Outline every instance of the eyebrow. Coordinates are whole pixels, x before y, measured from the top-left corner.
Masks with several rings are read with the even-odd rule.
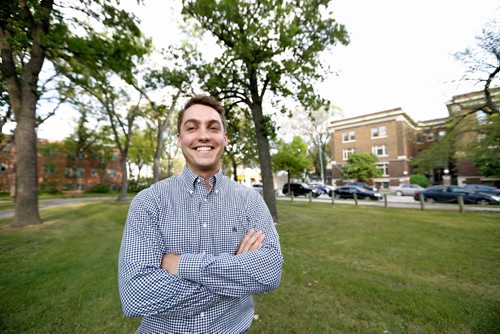
[[[183,126],[191,122],[192,123],[197,124],[201,124],[202,122],[200,120],[196,119],[188,119],[183,122]],[[208,120],[207,123],[209,125],[211,125],[215,123],[221,126],[222,126],[222,123],[219,121],[215,119],[211,119],[213,120]]]

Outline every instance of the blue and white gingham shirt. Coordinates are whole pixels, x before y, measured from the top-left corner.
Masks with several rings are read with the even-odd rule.
[[[204,180],[185,167],[182,174],[163,180],[140,192],[131,203],[124,231],[119,257],[119,287],[123,310],[127,316],[143,318],[137,333],[241,333],[249,328],[253,319],[254,308],[251,295],[276,289],[280,282],[283,259],[279,244],[279,239],[270,214],[262,198],[256,191],[232,181],[220,172],[210,179],[211,189],[207,189]],[[250,228],[263,231],[266,236],[262,249],[235,255],[242,239]],[[160,268],[162,257],[166,253],[180,254],[178,278]]]

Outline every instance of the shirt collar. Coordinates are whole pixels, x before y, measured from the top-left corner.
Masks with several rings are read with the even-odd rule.
[[[200,177],[195,173],[189,169],[187,165],[186,165],[180,175],[190,192],[195,190],[197,185],[198,180],[202,180],[203,182],[203,178]],[[219,170],[215,175],[210,178],[210,183],[213,189],[215,190],[221,186],[223,177],[222,170]]]

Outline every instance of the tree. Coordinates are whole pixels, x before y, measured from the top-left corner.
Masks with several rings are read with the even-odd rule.
[[[490,115],[495,113],[499,113],[498,105],[491,93],[492,88],[499,85],[498,74],[500,71],[500,20],[496,19],[486,24],[482,31],[481,35],[476,37],[477,44],[475,47],[469,48],[455,54],[456,59],[464,63],[467,68],[462,80],[468,81],[472,81],[476,83],[482,84],[485,98],[483,104],[470,110],[469,113],[474,113],[480,111]],[[462,113],[461,118],[465,118],[468,113]]]
[[[128,157],[129,165],[130,177],[132,177],[132,171],[130,167],[132,163],[137,167],[138,171],[137,179],[139,179],[141,170],[144,166],[152,163],[154,158],[155,148],[155,140],[153,139],[154,135],[153,131],[148,128],[147,129],[134,132],[131,136],[131,140],[129,152]]]
[[[156,144],[153,161],[153,183],[159,181],[160,177],[160,160],[163,152],[164,136],[171,120],[174,112],[178,107],[178,101],[181,96],[193,94],[192,87],[195,72],[192,64],[197,56],[196,50],[188,45],[185,45],[177,49],[171,47],[165,54],[165,60],[170,64],[159,69],[147,70],[143,77],[145,84],[143,88],[134,80],[133,85],[148,101],[151,108],[146,110],[145,116],[148,121],[156,131]],[[170,97],[169,107],[163,104],[157,104],[149,95],[148,90],[161,90],[167,90],[166,95]]]
[[[489,115],[487,123],[482,128],[482,138],[479,143],[472,143],[468,151],[472,152],[472,158],[476,166],[478,166],[482,174],[488,177],[500,178],[500,114],[494,114],[490,116]]]
[[[492,172],[496,169],[500,169],[500,161],[494,151],[489,150],[496,145],[494,128],[496,123],[494,121],[499,113],[500,90],[494,86],[499,84],[498,77],[500,70],[500,21],[494,20],[487,24],[480,35],[476,37],[477,44],[473,46],[455,54],[456,59],[466,65],[466,70],[461,80],[473,82],[482,86],[482,98],[477,98],[473,101],[468,101],[461,103],[455,103],[451,109],[449,122],[445,125],[446,135],[428,149],[420,153],[412,162],[416,173],[427,174],[434,168],[439,167],[448,169],[454,177],[456,163],[459,160],[472,158],[473,162],[483,173]]]
[[[232,120],[228,125],[227,133],[228,135],[228,143],[225,148],[225,153],[223,156],[223,160],[231,167],[234,181],[238,181],[237,167],[241,165],[249,165],[256,162],[258,154],[255,138],[255,133],[249,111],[236,106],[232,107],[228,106],[225,109],[227,118]]]
[[[320,58],[321,53],[337,42],[347,44],[347,34],[343,26],[335,21],[329,8],[330,0],[318,0],[290,1],[282,0],[260,1],[226,0],[183,0],[183,14],[196,20],[203,30],[210,31],[224,50],[223,54],[199,72],[207,91],[218,91],[217,98],[244,104],[251,110],[255,129],[264,193],[264,199],[274,220],[278,220],[274,191],[271,158],[269,149],[270,117],[263,107],[266,95],[273,94],[274,107],[283,106],[279,98],[296,100],[308,108],[315,109],[327,104],[326,100],[317,95],[314,84],[323,79]]]
[[[38,196],[36,146],[36,135],[37,103],[39,99],[39,78],[44,64],[47,59],[53,62],[57,61],[62,65],[76,59],[86,59],[94,62],[96,67],[106,63],[113,63],[114,68],[118,71],[126,72],[133,68],[132,56],[129,48],[113,48],[117,42],[126,42],[130,45],[138,42],[141,34],[132,15],[115,7],[110,2],[83,0],[64,7],[67,3],[55,4],[53,0],[25,1],[6,0],[2,2],[0,13],[0,41],[1,57],[0,70],[6,82],[10,105],[13,111],[16,123],[16,200],[14,226],[20,226],[41,223],[38,206]],[[94,26],[109,27],[112,33],[106,35],[95,31]]]
[[[344,165],[342,169],[347,176],[352,179],[356,179],[359,181],[368,181],[375,177],[379,177],[382,175],[382,171],[377,168],[376,164],[378,161],[378,159],[375,155],[367,153],[354,153],[350,155],[346,165]]]
[[[295,136],[291,143],[278,142],[278,153],[274,154],[272,158],[273,164],[273,169],[276,171],[283,170],[287,171],[287,183],[290,185],[291,176],[297,177],[303,175],[304,171],[312,167],[313,162],[309,154],[307,144],[299,136]],[[288,193],[290,193],[290,189],[288,189]]]

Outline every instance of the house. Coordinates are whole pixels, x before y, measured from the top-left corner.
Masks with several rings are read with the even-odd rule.
[[[110,147],[102,151],[90,152],[77,155],[65,148],[62,142],[43,139],[38,139],[37,152],[37,170],[39,190],[45,192],[72,190],[84,191],[89,189],[98,184],[106,184],[112,188],[119,188],[121,183],[121,168],[119,159],[120,157],[118,150],[114,147]],[[15,161],[16,149],[15,140],[11,137],[6,137],[3,145],[0,149],[0,192],[9,193],[14,197],[15,191]]]
[[[332,148],[332,181],[339,186],[345,182],[342,172],[342,167],[346,164],[350,154],[355,152],[372,153],[379,158],[377,166],[382,172],[382,177],[372,179],[376,187],[384,189],[409,182],[409,177],[412,173],[412,159],[420,152],[427,149],[446,135],[449,121],[454,116],[480,107],[484,102],[484,96],[481,91],[467,94],[455,96],[447,105],[450,117],[440,118],[417,122],[407,115],[401,108],[397,108],[354,117],[340,120],[332,121],[328,127],[331,138]],[[460,160],[450,162],[450,157],[444,157],[442,161],[438,161],[428,176],[432,184],[449,183],[452,176],[456,179],[458,184],[487,182],[491,181],[480,175],[479,171],[467,157],[463,156]],[[496,104],[500,104],[500,88],[495,88],[492,94]],[[471,140],[470,134],[458,138],[463,142]],[[468,116],[475,122],[475,113]],[[454,166],[450,167],[451,162]]]

